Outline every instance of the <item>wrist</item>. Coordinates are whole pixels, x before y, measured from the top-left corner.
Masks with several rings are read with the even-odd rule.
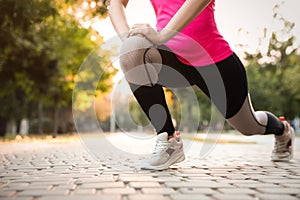
[[[127,38],[128,38],[129,32],[124,32],[119,34],[119,38],[123,41]]]
[[[166,38],[167,34],[166,36],[166,32],[163,28],[159,33],[158,42],[159,45],[161,45],[167,42],[168,40],[167,36]]]
[[[162,29],[159,33],[159,43],[162,44],[163,44],[169,41],[172,37],[176,35],[174,31],[170,30],[163,28],[165,29]]]

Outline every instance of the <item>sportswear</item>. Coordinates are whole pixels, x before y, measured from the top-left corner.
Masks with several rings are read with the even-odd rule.
[[[275,135],[275,146],[273,152],[272,150],[271,160],[274,161],[288,161],[292,159],[293,157],[293,152],[294,134],[294,130],[287,121],[283,121],[284,127],[284,133],[281,135]]]
[[[194,66],[203,66],[215,63],[223,60],[228,57],[233,53],[228,43],[224,39],[218,31],[214,16],[215,6],[215,0],[212,0],[210,4],[188,25],[177,35],[164,44],[172,50],[183,63]],[[156,27],[158,31],[162,30],[168,23],[185,1],[186,0],[150,0],[155,11],[156,17],[157,22]]]
[[[158,134],[155,148],[150,158],[146,160],[141,164],[141,168],[143,169],[158,170],[163,170],[176,163],[183,161],[185,157],[183,149],[183,145],[181,137],[179,132],[174,133],[174,137],[169,140],[168,139],[168,133],[164,132],[165,133]]]

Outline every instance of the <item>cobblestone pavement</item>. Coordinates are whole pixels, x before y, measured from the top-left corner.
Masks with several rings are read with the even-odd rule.
[[[150,171],[137,169],[135,158],[118,153],[104,154],[97,159],[87,151],[86,146],[79,141],[65,142],[53,142],[45,141],[14,143],[0,143],[0,199],[33,200],[79,200],[84,199],[91,200],[95,199],[100,200],[104,199],[113,200],[144,200],[148,199],[163,200],[172,199],[176,200],[211,199],[215,200],[234,199],[280,199],[284,200],[295,199],[300,199],[300,158],[299,137],[296,141],[295,157],[291,162],[283,163],[274,163],[269,160],[273,144],[273,138],[270,136],[250,138],[257,143],[246,142],[244,135],[236,138],[242,140],[246,143],[241,144],[235,143],[217,144],[206,158],[201,158],[192,152],[197,152],[203,143],[199,142],[194,143],[185,161],[164,171]],[[106,149],[102,144],[97,142],[101,148]],[[120,138],[121,143],[126,142]],[[119,168],[115,166],[123,166]]]

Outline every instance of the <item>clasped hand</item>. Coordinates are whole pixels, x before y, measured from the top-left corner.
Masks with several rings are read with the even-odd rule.
[[[127,36],[128,37],[140,35],[141,37],[141,35],[145,37],[154,44],[156,45],[160,45],[164,43],[164,41],[161,34],[156,30],[153,28],[148,24],[135,24],[129,32]]]

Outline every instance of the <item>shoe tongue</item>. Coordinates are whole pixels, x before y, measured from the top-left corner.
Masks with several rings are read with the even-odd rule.
[[[157,140],[160,141],[168,141],[168,133],[164,132],[159,134],[158,133]]]

